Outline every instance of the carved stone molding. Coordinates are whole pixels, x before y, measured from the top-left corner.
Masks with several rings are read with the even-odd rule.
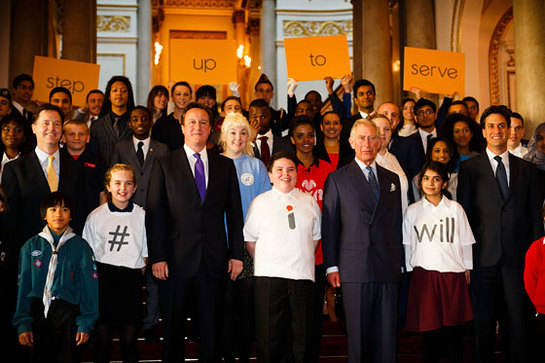
[[[298,37],[307,36],[336,35],[352,35],[353,29],[352,20],[326,21],[310,21],[288,20],[283,20],[283,35],[286,36]]]
[[[500,77],[499,70],[500,72],[499,56],[502,37],[508,24],[513,20],[513,10],[511,6],[504,14],[496,26],[491,39],[489,49],[489,62],[490,94],[491,104],[494,105],[500,104]]]
[[[211,7],[216,8],[234,8],[236,1],[234,0],[163,0],[163,5],[170,7],[181,7],[204,8]]]
[[[97,31],[102,32],[130,32],[130,16],[121,16],[117,15],[113,16],[105,15],[97,15]]]
[[[451,51],[456,52],[461,52],[461,28],[463,13],[465,2],[465,0],[455,0],[453,7],[453,13],[451,27],[450,45]]]

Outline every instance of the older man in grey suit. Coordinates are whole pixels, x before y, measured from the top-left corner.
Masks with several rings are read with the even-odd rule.
[[[323,250],[328,282],[334,287],[342,287],[344,306],[346,316],[349,362],[396,362],[396,319],[398,288],[402,265],[401,224],[402,217],[401,206],[400,181],[397,175],[377,165],[375,160],[379,147],[379,134],[376,125],[367,119],[360,119],[355,121],[351,131],[349,140],[357,158],[349,164],[328,175],[324,189],[322,231]]]

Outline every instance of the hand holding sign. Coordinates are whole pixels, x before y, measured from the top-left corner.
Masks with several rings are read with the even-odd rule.
[[[446,94],[458,93],[462,97],[465,91],[465,54],[457,52],[448,52],[428,49],[424,49],[405,47],[404,76],[403,90],[410,90],[414,88],[418,88],[423,92]]]
[[[304,37],[300,38],[285,38],[284,41],[288,73],[288,77],[302,81],[322,80],[325,76],[330,76],[334,78],[341,78],[344,74],[351,73],[347,40],[345,35],[338,35],[336,36]]]

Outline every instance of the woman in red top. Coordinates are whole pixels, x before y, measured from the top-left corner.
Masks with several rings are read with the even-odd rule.
[[[316,141],[316,133],[313,123],[308,120],[306,116],[299,116],[292,121],[292,126],[290,130],[291,141],[295,145],[297,158],[299,162],[297,166],[297,182],[296,187],[304,192],[312,195],[322,210],[323,189],[327,175],[336,168],[330,163],[324,160],[320,160],[314,153],[314,149]],[[322,314],[326,281],[325,269],[323,265],[323,258],[321,241],[315,253],[315,319],[313,319],[316,325],[312,331],[313,333],[311,347],[311,361],[317,361],[319,356],[322,325]],[[327,115],[323,115],[325,120]]]

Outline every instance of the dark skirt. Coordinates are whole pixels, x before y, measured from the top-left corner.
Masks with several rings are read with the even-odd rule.
[[[446,326],[456,326],[469,321],[473,320],[473,313],[467,284],[463,273],[430,271],[417,267],[413,270],[410,284],[408,302],[406,328],[409,331],[415,331],[419,332],[436,330]]]
[[[97,262],[99,289],[99,318],[98,323],[102,324],[123,325],[140,325],[142,317],[142,300],[143,294],[142,287],[143,279],[141,269],[134,269],[106,264]]]

